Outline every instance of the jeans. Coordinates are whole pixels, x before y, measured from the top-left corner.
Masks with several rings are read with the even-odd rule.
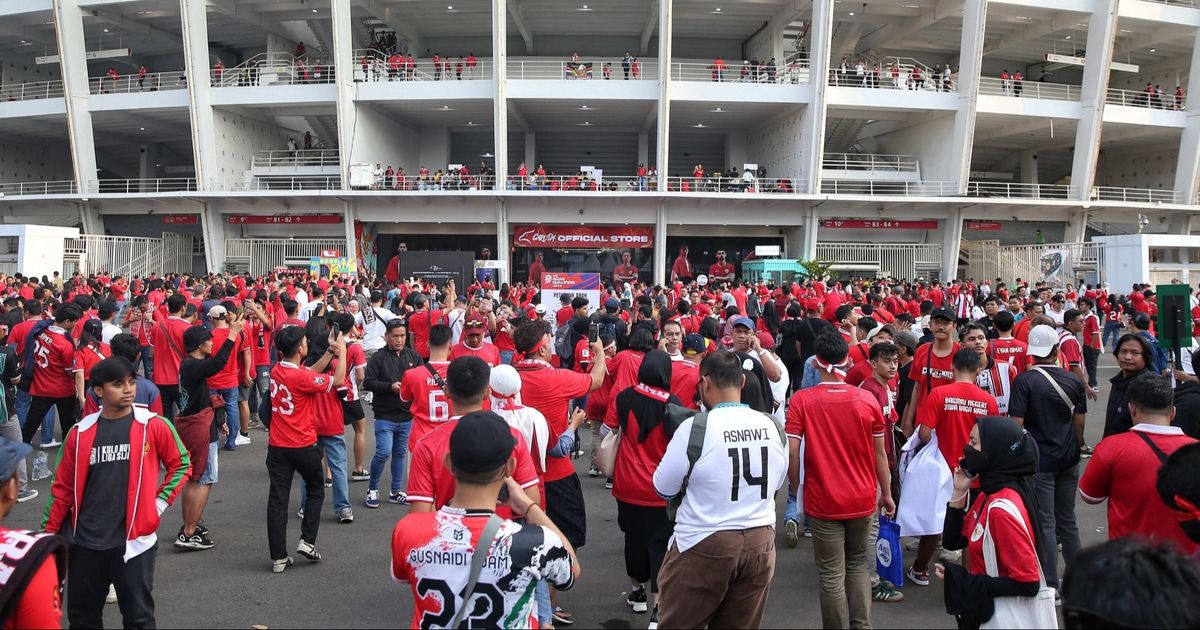
[[[251,415],[256,415],[258,409],[262,400],[267,396],[270,383],[270,365],[255,366],[256,374],[255,379],[251,386],[248,404]]]
[[[154,347],[149,345],[141,345],[140,360],[142,367],[142,372],[144,377],[153,383],[153,369]]]
[[[548,583],[543,580],[539,580],[536,589],[535,594],[537,606],[537,617],[540,624],[550,624],[553,620],[553,608],[551,602]]]
[[[225,401],[226,422],[229,432],[225,445],[226,449],[233,450],[235,447],[235,441],[240,429],[239,418],[238,389],[236,386],[231,388],[211,388],[210,391],[212,395],[220,396]]]
[[[1059,583],[1057,567],[1057,543],[1061,541],[1064,567],[1070,565],[1081,546],[1076,520],[1075,503],[1078,484],[1078,464],[1056,473],[1036,473],[1034,477],[1037,508],[1041,529],[1038,536],[1040,561],[1047,585],[1058,589]]]
[[[794,494],[790,489],[787,494],[787,499],[785,511],[785,522],[789,520],[800,522],[800,518],[803,511],[802,503],[803,499],[802,494],[803,490],[802,487]]]
[[[333,504],[335,513],[351,508],[348,491],[347,458],[345,439],[341,434],[332,436],[318,436],[318,443],[328,463],[333,484]],[[302,479],[301,486],[301,495],[306,494],[308,480]],[[321,484],[325,481],[322,477]]]
[[[320,449],[315,445],[302,448],[288,448],[268,446],[266,462],[270,482],[267,506],[267,530],[271,560],[280,560],[288,557],[287,548],[287,527],[291,486],[294,475],[298,472],[307,486],[302,493],[305,512],[301,525],[301,539],[315,545],[319,527],[320,512],[324,497]]]
[[[106,596],[110,583],[115,587],[123,624],[127,628],[156,628],[153,586],[157,545],[132,558],[127,562],[123,561],[124,547],[101,551],[71,545],[68,556],[67,587],[67,618],[71,628],[102,628]]]
[[[28,416],[31,400],[31,394],[27,391],[16,389],[15,405],[16,413],[22,424]],[[54,440],[54,423],[58,413],[52,407],[43,420],[41,430],[41,443],[46,444]]]
[[[386,464],[391,460],[391,492],[403,491],[403,483],[408,440],[411,428],[411,421],[399,422],[377,418],[374,421],[374,432],[376,443],[376,449],[370,465],[370,477],[367,490],[377,490]]]
[[[868,565],[869,555],[873,562],[873,554],[868,554],[871,516],[840,521],[810,518],[813,540],[814,555],[820,579],[820,604],[823,628],[869,628],[872,596]]]
[[[1116,344],[1121,335],[1122,326],[1120,322],[1106,322],[1103,329],[1102,340],[1102,346],[1107,347],[1109,346],[1109,339],[1112,338],[1112,348],[1114,352],[1116,349]]]
[[[1097,381],[1098,361],[1102,350],[1084,346],[1082,350],[1086,372],[1088,379],[1088,386],[1093,388],[1097,386]]]
[[[21,441],[21,425],[20,421],[16,415],[10,415],[6,421],[0,427],[0,437],[16,442]],[[27,475],[27,466],[24,458],[18,464],[19,491],[23,491],[27,489],[28,482]]]

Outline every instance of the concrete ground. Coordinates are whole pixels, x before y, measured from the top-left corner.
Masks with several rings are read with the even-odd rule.
[[[298,563],[281,575],[271,574],[265,527],[265,505],[268,483],[264,464],[267,436],[260,431],[252,431],[253,444],[220,455],[220,482],[214,490],[204,519],[217,546],[205,552],[180,552],[170,545],[182,521],[178,503],[166,512],[161,527],[155,586],[158,625],[162,627],[393,627],[410,625],[412,610],[409,586],[392,582],[389,571],[389,542],[393,525],[409,508],[386,503],[375,511],[362,506],[367,482],[350,483],[356,522],[340,525],[331,512],[328,493],[317,545],[326,559],[314,564],[294,555]],[[615,502],[600,479],[586,477],[586,459],[576,463],[583,478],[589,524],[588,545],[581,550],[582,575],[575,589],[562,595],[560,604],[575,614],[577,627],[629,628],[644,627],[650,616],[631,614],[622,597],[629,586],[624,569],[621,533],[617,527]],[[763,627],[779,628],[819,626],[818,580],[809,539],[802,539],[797,549],[786,548],[780,527],[776,574]],[[905,586],[905,602],[873,605],[872,625],[886,628],[954,628],[955,620],[944,612],[940,583],[935,578],[929,587]],[[1115,362],[1109,353],[1100,360],[1100,401],[1090,402],[1086,435],[1090,445],[1101,438],[1109,378],[1116,374]],[[1077,512],[1081,537],[1085,546],[1106,539],[1105,505],[1091,506],[1079,500]],[[34,501],[16,506],[6,521],[6,526],[38,529],[49,490],[49,479],[33,484],[43,494]],[[299,537],[297,480],[293,493],[289,533],[292,547]],[[105,625],[119,628],[121,621],[118,606],[107,606]],[[367,464],[373,449],[373,435],[367,435]]]

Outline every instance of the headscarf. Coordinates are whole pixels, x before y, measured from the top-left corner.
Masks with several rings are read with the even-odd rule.
[[[1011,418],[1002,416],[985,416],[978,420],[981,451],[987,459],[987,464],[978,474],[981,490],[986,494],[990,495],[1004,488],[1014,489],[1021,497],[1031,522],[1030,534],[1036,546],[1040,530],[1033,478],[1038,466],[1038,450],[1034,438]]]
[[[620,392],[616,397],[617,417],[623,431],[628,414],[632,413],[637,420],[639,428],[637,442],[644,442],[652,431],[662,423],[669,440],[675,428],[665,422],[668,402],[683,405],[680,400],[670,392],[672,373],[672,361],[669,355],[661,350],[653,350],[646,353],[638,370],[638,383]]]

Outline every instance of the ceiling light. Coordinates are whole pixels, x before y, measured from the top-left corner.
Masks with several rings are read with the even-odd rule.
[[[466,122],[467,126],[474,126],[477,124],[471,121]]]
[[[492,158],[495,156],[489,151],[481,155],[481,157],[488,158]]]
[[[313,14],[314,13],[318,13],[318,9],[315,9],[315,8],[311,10]]]
[[[723,10],[719,7],[715,8],[714,12],[720,12]]]
[[[447,8],[448,11],[452,11],[454,8],[452,5],[448,5]]]
[[[722,113],[725,111],[720,107],[718,107],[712,110],[709,110],[709,112],[714,113]]]
[[[1124,29],[1120,29],[1120,32],[1125,33],[1130,33],[1134,32],[1132,30]]]
[[[583,105],[578,108],[578,109],[582,111],[588,111],[592,109],[590,107],[586,105]]]
[[[693,127],[698,128],[704,128],[707,126],[702,123],[698,123],[694,125],[693,126]]]
[[[140,132],[141,131],[145,131],[147,129],[144,127],[139,127]]]
[[[30,43],[26,40],[22,40],[19,42],[23,45],[27,45]]]
[[[1026,16],[1015,16],[1015,19],[1028,21],[1033,19],[1033,18]]]
[[[442,107],[434,110],[435,111],[452,111],[454,110],[447,105],[443,105]]]
[[[1066,40],[1070,40],[1071,38],[1070,34],[1069,36],[1068,34],[1065,38]]]
[[[849,12],[849,16],[854,16],[855,14],[855,12]]]
[[[106,28],[102,30],[104,33],[108,33],[111,31],[107,28]]]
[[[1151,48],[1150,47],[1149,52],[1153,53],[1156,52],[1156,48]]]
[[[584,121],[586,122],[580,123],[580,126],[590,126],[593,124],[588,121]]]
[[[588,5],[585,4],[584,6],[583,4],[581,10],[588,11],[586,10],[590,10]]]

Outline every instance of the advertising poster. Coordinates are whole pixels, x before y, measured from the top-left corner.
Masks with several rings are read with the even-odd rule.
[[[357,221],[354,222],[356,249],[354,253],[360,272],[369,277],[375,277],[377,271],[376,266],[378,261],[377,256],[377,238],[378,234],[376,224]]]
[[[342,257],[312,257],[310,260],[309,273],[312,278],[330,278],[340,276],[356,278],[358,274],[357,262],[354,258]]]
[[[462,291],[470,285],[474,272],[474,254],[470,252],[455,251],[451,252],[425,251],[410,251],[401,256],[400,265],[400,278],[406,280],[411,277],[424,282],[430,282],[440,287],[450,280],[454,280],[457,290]]]
[[[572,297],[582,296],[588,299],[591,314],[595,312],[601,307],[601,282],[599,273],[570,273],[548,272],[543,274],[541,285],[541,304],[546,305],[548,313],[556,310],[561,303],[561,296],[566,293]]]

